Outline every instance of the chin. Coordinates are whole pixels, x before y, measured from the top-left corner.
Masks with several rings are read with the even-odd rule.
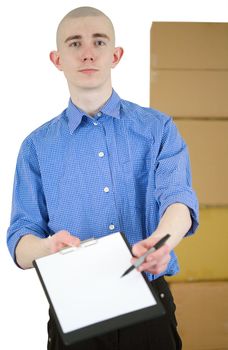
[[[103,84],[100,82],[93,82],[91,81],[87,83],[78,84],[77,82],[77,87],[83,89],[99,89]]]

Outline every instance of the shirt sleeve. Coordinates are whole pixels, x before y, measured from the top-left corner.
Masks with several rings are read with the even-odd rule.
[[[159,217],[161,218],[169,205],[176,203],[184,203],[190,210],[192,221],[192,226],[187,234],[191,234],[194,233],[199,223],[199,216],[198,201],[195,193],[192,187],[192,182],[190,164],[188,149],[177,128],[171,118],[169,118],[164,127],[161,144],[156,164],[155,183],[156,190],[155,191],[155,195],[159,208]]]
[[[15,174],[13,191],[11,219],[7,234],[7,242],[10,253],[16,264],[15,253],[15,249],[21,237],[27,234],[32,234],[41,238],[45,238],[49,236],[48,221],[48,217],[44,193],[43,191],[42,182],[38,161],[34,145],[31,139],[26,139],[22,145],[18,156]]]

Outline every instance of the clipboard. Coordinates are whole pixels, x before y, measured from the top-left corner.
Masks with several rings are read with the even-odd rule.
[[[54,316],[59,332],[65,345],[70,345],[76,342],[84,340],[121,328],[164,315],[165,311],[161,303],[144,273],[135,270],[125,277],[121,278],[122,273],[129,267],[131,256],[131,249],[123,233],[117,232],[107,236],[82,242],[80,247],[71,247],[45,257],[36,259],[33,263],[49,303],[51,311]]]

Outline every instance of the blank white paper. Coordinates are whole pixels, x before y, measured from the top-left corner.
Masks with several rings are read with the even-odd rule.
[[[102,321],[134,311],[155,305],[156,302],[152,294],[141,273],[135,270],[122,278],[120,277],[130,265],[131,254],[120,233],[118,232],[98,239],[96,244],[90,246],[75,248],[70,252],[66,254],[56,253],[36,260],[36,262],[63,331],[65,333]]]

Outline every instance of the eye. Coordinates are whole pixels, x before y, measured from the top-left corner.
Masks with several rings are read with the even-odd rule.
[[[70,43],[69,46],[70,47],[80,47],[81,45],[82,44],[78,41],[74,41]]]
[[[95,42],[95,46],[103,46],[107,44],[102,40],[96,40]]]

